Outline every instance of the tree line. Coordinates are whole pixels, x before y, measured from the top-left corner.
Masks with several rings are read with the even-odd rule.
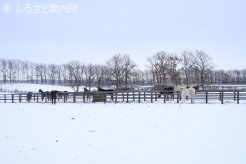
[[[198,84],[202,86],[209,84],[246,84],[246,69],[240,70],[231,70],[227,71],[223,70],[214,70],[214,63],[211,57],[206,52],[201,50],[189,51],[185,50],[179,54],[173,53],[168,53],[164,51],[159,52],[147,58],[147,67],[143,70],[139,69],[135,62],[131,58],[131,56],[127,54],[122,55],[122,54],[113,55],[105,64],[99,65],[100,64],[85,63],[78,60],[59,65],[53,64],[34,63],[32,62],[13,59],[12,60],[0,59],[0,79],[1,83],[33,83],[40,84],[67,85],[72,87],[78,92],[80,86],[92,87],[93,86],[115,86],[116,88],[127,87],[138,85],[153,85],[157,83],[163,83],[173,85],[183,84],[188,86],[192,84]]]

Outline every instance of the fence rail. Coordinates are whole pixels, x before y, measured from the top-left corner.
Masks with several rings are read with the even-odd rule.
[[[165,103],[172,102],[178,103],[182,100],[179,92],[175,92],[172,94],[168,93],[171,91],[162,91],[161,95],[159,91],[115,91],[111,92],[67,92],[65,97],[62,93],[57,95],[57,103],[87,103],[91,102],[118,103],[123,102],[127,103],[136,102],[140,103],[143,102],[148,102],[152,103],[157,102],[161,102]],[[233,102],[238,104],[242,101],[246,101],[246,91],[244,90],[197,90],[195,101],[205,103],[215,102],[224,103]],[[32,97],[30,98],[27,93],[10,93],[6,94],[0,94],[0,103],[20,103],[24,102],[33,103],[51,103],[49,96],[42,96],[41,93],[32,93]]]

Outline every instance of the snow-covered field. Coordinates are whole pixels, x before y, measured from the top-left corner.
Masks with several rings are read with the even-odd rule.
[[[49,91],[54,90],[63,91],[74,92],[74,89],[72,87],[68,86],[49,85],[39,84],[20,84],[16,83],[18,84],[0,84],[0,92],[1,94],[1,90],[19,91],[32,92],[38,92],[39,90],[40,89],[44,91]],[[95,87],[91,87],[90,90],[93,91],[97,90],[97,88]],[[86,86],[81,86],[79,90],[80,91],[84,91],[84,87]]]
[[[228,104],[224,105],[218,104],[166,104],[160,103],[150,104],[146,103],[116,104],[106,104],[102,103],[90,104],[58,104],[54,106],[50,104],[8,104],[0,103],[0,163],[3,164],[165,164],[246,164],[246,113],[245,104]]]
[[[4,89],[14,91],[16,90],[21,91],[34,92],[38,92],[40,88],[41,89],[45,91],[58,90],[63,91],[67,91],[72,92],[75,91],[71,88],[73,87],[63,86],[49,85],[35,84],[0,84],[0,88],[4,90],[6,90]]]
[[[246,164],[246,104],[227,103],[223,105],[219,103],[206,104],[198,102],[194,104],[186,103],[170,103],[164,104],[163,102],[147,103],[120,103],[116,104],[112,103],[65,103],[58,103],[58,105],[30,103],[6,103],[0,102],[0,164]],[[38,85],[18,85],[11,86],[3,85],[8,89],[14,89],[35,91],[42,86]],[[55,86],[43,86],[43,90],[52,90]],[[69,88],[56,87],[57,90],[66,90]]]

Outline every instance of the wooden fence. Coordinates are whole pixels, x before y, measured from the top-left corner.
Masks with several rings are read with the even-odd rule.
[[[155,91],[114,91],[112,92],[67,92],[65,97],[62,93],[57,95],[57,102],[59,103],[63,102],[64,103],[77,103],[82,102],[80,103],[100,102],[109,103],[107,102],[116,103],[120,103],[124,102],[126,103],[137,102],[139,103],[144,102],[148,102],[152,103],[157,102],[161,102],[165,103],[172,102],[178,103],[182,100],[179,92],[176,92],[172,95],[169,94],[170,91],[165,92],[159,96],[159,92]],[[246,91],[244,90],[200,90],[197,91],[195,101],[203,103],[214,103],[218,102],[222,104],[225,103],[233,102],[238,104],[242,101],[246,101]],[[39,93],[33,93],[31,99],[29,99],[27,93],[21,93],[17,94],[0,94],[0,103],[20,103],[24,102],[33,103],[51,103],[49,96],[45,96],[42,101],[42,95]]]

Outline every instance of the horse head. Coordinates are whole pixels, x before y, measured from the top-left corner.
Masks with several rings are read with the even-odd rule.
[[[199,90],[199,85],[196,85],[192,87],[196,90],[194,91],[197,91]]]

